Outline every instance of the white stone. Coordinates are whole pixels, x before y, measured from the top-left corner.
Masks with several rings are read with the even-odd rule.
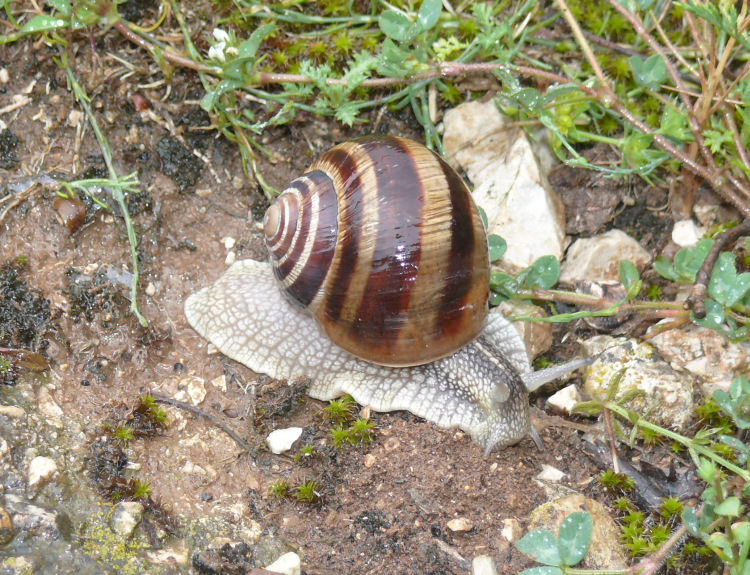
[[[54,400],[46,387],[40,387],[37,393],[37,399],[39,410],[44,414],[50,417],[61,418],[64,414],[64,412]]]
[[[538,356],[548,351],[551,347],[553,341],[552,336],[552,324],[543,322],[518,320],[513,322],[513,326],[518,332],[525,345],[529,361],[533,361]],[[543,309],[528,302],[517,300],[507,300],[492,310],[496,313],[500,313],[505,317],[513,317],[522,316],[543,318],[548,316]]]
[[[674,243],[681,247],[694,247],[705,233],[703,229],[698,227],[693,220],[689,219],[687,220],[683,220],[675,223],[671,236]]]
[[[212,385],[220,390],[225,393],[227,392],[227,387],[226,376],[222,374],[216,378],[210,381]]]
[[[156,292],[156,287],[154,283],[150,282],[147,287],[145,291],[146,295],[150,297],[154,296]]]
[[[626,407],[642,415],[648,413],[649,420],[656,424],[683,433],[690,424],[694,406],[693,397],[692,378],[675,371],[665,362],[656,359],[652,345],[631,340],[606,336],[597,336],[582,343],[585,355],[598,356],[595,362],[583,371],[584,387],[589,395],[604,396],[613,376],[625,367],[615,399],[620,400],[629,390],[638,389],[645,393],[627,401]]]
[[[654,337],[650,340],[664,359],[669,362],[672,368],[681,371],[687,371],[702,378],[702,392],[710,396],[715,389],[727,390],[733,378],[740,375],[745,375],[750,365],[750,346],[745,342],[735,344],[714,330],[689,324],[686,328],[669,330]]]
[[[511,542],[515,541],[521,538],[523,533],[521,526],[517,519],[512,518],[502,520],[503,527],[501,529],[500,534],[506,541]]]
[[[143,516],[144,510],[143,505],[137,502],[121,502],[113,508],[109,517],[109,525],[114,532],[125,537],[130,537]]]
[[[6,440],[4,438],[0,438],[0,458],[1,458],[10,453],[10,449],[8,444]]]
[[[2,68],[1,70],[0,68],[0,83],[4,84],[8,83],[9,79],[9,73],[7,69],[6,68]]]
[[[185,389],[185,390],[193,405],[198,405],[203,402],[207,394],[205,386],[205,379],[195,376],[190,376],[180,381],[179,387]]]
[[[30,461],[28,472],[28,484],[29,488],[33,489],[49,481],[59,468],[53,459],[41,456],[37,456]]]
[[[720,205],[697,204],[693,206],[693,212],[702,226],[711,227],[719,218]]]
[[[77,127],[83,117],[83,113],[78,110],[71,110],[68,115],[67,122],[69,127],[73,128]]]
[[[26,413],[23,409],[17,406],[10,406],[0,405],[0,415],[7,417],[11,419],[17,419],[25,417]]]
[[[594,281],[619,281],[619,260],[630,260],[638,269],[643,269],[651,260],[651,256],[636,240],[619,230],[613,229],[606,233],[586,239],[578,239],[568,250],[565,261],[561,267],[560,281],[568,283],[585,280]]]
[[[189,550],[187,547],[176,546],[154,551],[150,551],[145,554],[148,561],[154,564],[170,564],[175,563],[179,565],[186,565],[188,562],[189,554]]]
[[[565,237],[565,208],[542,172],[525,132],[520,129],[503,129],[508,120],[499,113],[493,100],[484,103],[477,101],[463,104],[447,112],[444,119],[444,149],[446,157],[453,166],[463,168],[474,186],[473,196],[476,203],[485,210],[488,220],[488,233],[502,236],[509,245],[501,263],[502,268],[511,273],[516,273],[544,255],[553,255],[562,260]]]
[[[293,552],[289,552],[284,554],[270,565],[265,568],[269,571],[285,575],[300,575],[301,571],[301,561],[299,556]]]
[[[226,237],[221,240],[224,246],[227,250],[231,250],[236,245],[236,241],[235,238],[231,237]]]
[[[184,474],[189,475],[193,474],[206,476],[207,474],[206,470],[190,461],[187,461],[183,466],[180,471]]]
[[[295,441],[299,440],[304,428],[296,427],[289,428],[276,430],[269,434],[266,441],[271,452],[275,454],[279,454],[290,450]]]
[[[231,266],[236,260],[236,252],[232,251],[229,251],[226,256],[225,261],[226,266]]]
[[[451,531],[458,532],[465,532],[470,531],[473,527],[473,525],[467,518],[461,517],[450,520],[447,524],[447,526]]]
[[[580,393],[578,391],[575,385],[569,385],[557,392],[547,399],[547,405],[553,408],[559,412],[567,413],[571,413],[573,406],[581,401]]]
[[[484,555],[473,558],[471,566],[472,570],[472,575],[497,575],[497,572],[494,559],[487,555]]]
[[[542,471],[535,478],[544,481],[559,482],[563,478],[565,474],[561,471],[551,466],[546,464],[542,464]]]

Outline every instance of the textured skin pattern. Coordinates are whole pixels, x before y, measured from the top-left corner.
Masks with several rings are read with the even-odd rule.
[[[518,375],[531,371],[523,344],[515,329],[500,314],[490,313],[480,339],[451,356],[422,366],[399,368],[377,366],[353,357],[330,342],[320,331],[312,318],[292,307],[281,294],[268,264],[251,260],[237,262],[214,284],[189,297],[185,305],[186,318],[196,331],[215,345],[222,353],[259,373],[286,380],[310,378],[309,395],[327,401],[348,392],[361,405],[370,405],[376,411],[407,410],[444,428],[458,427],[468,432],[477,443],[489,449],[494,445],[501,447],[515,443],[529,433],[527,390]]]

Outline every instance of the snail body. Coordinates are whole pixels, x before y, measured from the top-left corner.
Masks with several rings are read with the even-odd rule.
[[[395,137],[362,138],[335,147],[313,163],[309,171],[292,182],[266,213],[263,226],[271,262],[236,261],[221,279],[186,299],[185,314],[192,327],[230,358],[277,379],[309,378],[309,396],[326,401],[346,393],[376,411],[407,410],[444,428],[458,427],[468,432],[488,455],[492,448],[512,445],[528,435],[538,439],[529,421],[528,391],[572,368],[532,373],[522,340],[513,326],[498,313],[488,313],[489,273],[487,240],[480,216],[463,181],[442,159],[419,144]]]

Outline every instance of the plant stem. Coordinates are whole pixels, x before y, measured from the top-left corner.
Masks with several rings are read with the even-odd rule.
[[[139,277],[137,250],[138,241],[135,232],[122,191],[118,186],[114,185],[109,187],[120,209],[126,227],[130,248],[133,271],[131,281],[131,311],[143,327],[148,327],[148,322],[140,313],[137,306],[137,288]],[[67,62],[66,54],[62,54],[61,64],[73,89],[76,99],[84,110],[98,140],[112,182],[118,184],[119,180],[113,164],[111,151],[108,142],[101,131],[94,115],[88,104],[88,98],[81,87]]]

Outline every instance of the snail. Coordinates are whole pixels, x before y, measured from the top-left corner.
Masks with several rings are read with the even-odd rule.
[[[489,281],[488,242],[480,214],[460,176],[437,155],[421,145],[406,139],[387,136],[360,138],[334,147],[315,161],[307,172],[290,183],[265,213],[263,229],[271,263],[248,260],[235,262],[219,280],[186,299],[185,314],[192,327],[230,358],[278,379],[310,378],[309,396],[326,401],[346,393],[376,411],[407,410],[444,428],[459,427],[489,454],[493,448],[511,445],[530,435],[539,445],[539,440],[530,422],[528,391],[584,364],[583,360],[532,373],[523,342],[511,323],[488,309]]]

